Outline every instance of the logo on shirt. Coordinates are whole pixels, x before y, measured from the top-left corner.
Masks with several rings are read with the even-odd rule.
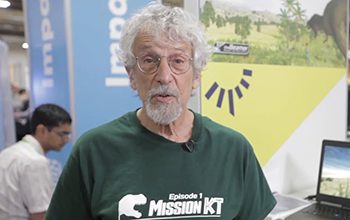
[[[142,216],[141,212],[138,211],[134,209],[134,206],[137,205],[142,205],[146,204],[147,200],[147,199],[143,194],[133,195],[129,194],[125,196],[119,201],[118,216],[118,220],[120,220],[120,217],[123,215],[130,217],[140,218]]]
[[[135,195],[129,194],[124,196],[119,202],[118,216],[118,220],[120,220],[121,216],[124,215],[133,219],[170,219],[175,216],[177,216],[177,219],[195,217],[206,217],[217,218],[221,217],[222,206],[224,202],[224,198],[218,197],[204,197],[202,193],[196,194],[197,193],[184,194],[180,193],[176,194],[174,193],[170,193],[167,199],[155,200],[150,200],[148,204],[146,196],[142,194]],[[141,212],[135,209],[135,205],[148,205],[148,211],[147,216],[143,216]]]

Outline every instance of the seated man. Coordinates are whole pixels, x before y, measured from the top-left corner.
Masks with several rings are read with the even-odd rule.
[[[52,193],[54,188],[50,171],[50,162],[45,156],[50,150],[60,151],[67,142],[69,142],[69,138],[71,131],[71,124],[72,120],[68,112],[56,105],[52,104],[47,104],[37,107],[33,113],[30,124],[31,128],[31,135],[24,136],[22,140],[0,152],[0,220],[39,220],[43,219],[51,199]]]

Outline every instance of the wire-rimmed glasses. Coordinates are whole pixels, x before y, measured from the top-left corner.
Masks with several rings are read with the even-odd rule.
[[[58,131],[52,128],[48,128],[49,131],[51,132],[51,131],[53,132],[62,138],[66,138],[70,139],[71,137],[71,133],[67,132],[64,132]]]
[[[62,138],[66,138],[70,139],[71,137],[71,133],[57,131],[53,129],[50,131],[52,131]]]
[[[171,70],[174,74],[179,75],[186,73],[189,69],[194,58],[190,58],[188,55],[184,54],[176,54],[169,56],[159,56],[155,54],[147,53],[136,56],[135,56],[135,58],[138,66],[141,71],[146,74],[152,74],[156,72],[159,68],[161,61],[163,57],[167,58],[168,65]]]

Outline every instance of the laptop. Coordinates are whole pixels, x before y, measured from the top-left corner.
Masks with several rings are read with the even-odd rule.
[[[322,148],[316,196],[316,202],[310,206],[299,211],[284,219],[288,220],[331,220],[350,219],[350,142],[344,142],[328,140],[324,140],[322,144]]]

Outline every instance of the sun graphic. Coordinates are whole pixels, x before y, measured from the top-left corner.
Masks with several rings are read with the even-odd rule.
[[[234,90],[239,98],[240,100],[243,96],[243,95],[240,85],[246,88],[247,89],[249,89],[250,84],[243,78],[241,78],[240,84],[239,84],[233,89],[226,89],[219,86],[217,82],[214,82],[205,95],[206,98],[209,99],[211,98],[215,91],[219,88],[220,88],[220,93],[217,101],[217,105],[215,105],[219,108],[221,108],[224,97],[226,90],[228,91],[229,107],[229,111],[231,115],[235,116],[234,110],[234,106],[233,91]],[[243,70],[243,75],[246,76],[252,77],[252,70],[244,69]]]

